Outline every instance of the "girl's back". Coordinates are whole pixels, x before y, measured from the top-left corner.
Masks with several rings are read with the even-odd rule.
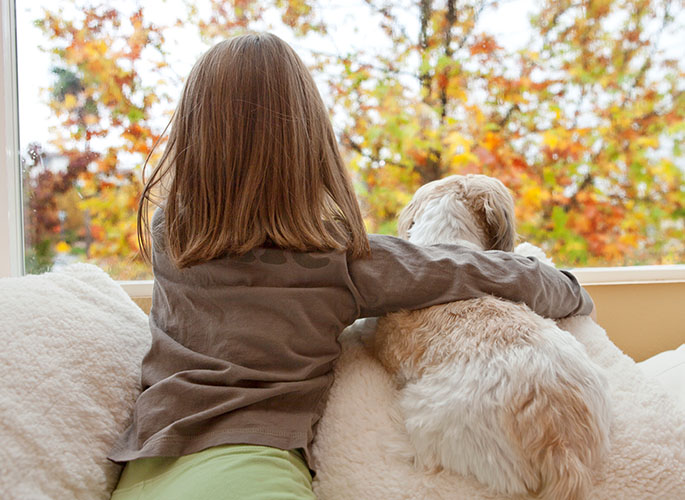
[[[227,256],[179,270],[164,250],[164,210],[158,209],[153,218],[153,261],[155,277],[150,322],[153,344],[143,363],[142,381],[144,392],[137,401],[133,424],[110,455],[115,460],[124,461],[146,456],[185,455],[219,444],[247,442],[286,449],[307,448],[314,424],[320,416],[323,398],[332,380],[332,364],[339,355],[338,334],[358,316],[358,308],[350,285],[345,252],[309,253],[260,247],[238,257]]]

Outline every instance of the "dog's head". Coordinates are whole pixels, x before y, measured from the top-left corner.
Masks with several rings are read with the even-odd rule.
[[[398,233],[400,237],[419,244],[451,243],[466,242],[486,250],[492,249],[512,251],[516,240],[514,205],[513,198],[505,186],[497,179],[483,175],[455,175],[426,184],[417,190],[413,198],[400,214],[398,224]]]

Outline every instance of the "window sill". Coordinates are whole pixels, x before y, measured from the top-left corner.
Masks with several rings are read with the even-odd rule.
[[[681,283],[685,282],[685,265],[648,265],[644,266],[614,267],[578,268],[569,269],[576,277],[583,286],[606,285],[646,284],[663,283]]]
[[[583,286],[608,285],[646,284],[663,283],[685,283],[685,265],[651,265],[647,266],[613,267],[579,268],[569,269]],[[119,283],[131,298],[148,298],[152,296],[153,280],[143,281],[119,281]]]
[[[152,294],[153,282],[152,280],[139,280],[135,281],[118,281],[118,283],[130,297],[134,299],[139,298],[151,298]]]

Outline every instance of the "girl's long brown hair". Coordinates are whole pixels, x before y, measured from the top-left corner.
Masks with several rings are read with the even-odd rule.
[[[150,259],[149,203],[158,205],[152,192],[159,191],[164,211],[167,253],[180,269],[226,255],[239,255],[264,244],[292,250],[307,251],[346,250],[353,258],[369,254],[369,243],[350,179],[341,157],[328,114],[309,71],[291,48],[275,35],[259,33],[240,36],[217,44],[202,56],[192,69],[171,122],[169,140],[159,162],[145,184],[138,210],[138,239],[143,257]]]

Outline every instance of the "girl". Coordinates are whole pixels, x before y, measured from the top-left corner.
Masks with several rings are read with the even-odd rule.
[[[368,236],[322,100],[306,67],[288,45],[271,34],[250,34],[219,43],[200,58],[189,75],[174,117],[168,145],[145,187],[138,215],[138,232],[144,254],[151,259],[155,278],[150,323],[153,343],[142,364],[143,391],[136,402],[132,423],[112,448],[109,459],[127,464],[112,499],[241,499],[312,499],[310,444],[332,380],[332,368],[341,351],[336,336],[358,318],[491,294],[526,303],[541,315],[552,317],[591,313],[592,301],[572,276],[528,258],[496,251],[481,252],[453,245],[420,247],[390,236]],[[147,207],[159,187],[164,194],[148,228]]]

